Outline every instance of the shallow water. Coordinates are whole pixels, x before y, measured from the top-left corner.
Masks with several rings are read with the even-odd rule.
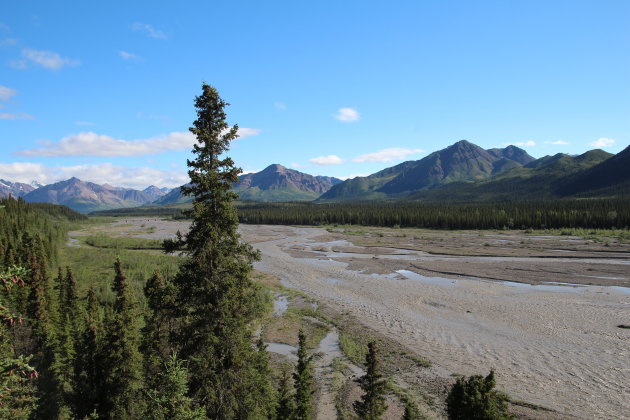
[[[267,347],[267,351],[285,356],[291,361],[295,361],[298,359],[297,354],[297,348],[293,346],[286,344],[282,343],[268,342],[270,343],[265,343]]]
[[[281,295],[277,295],[275,300],[274,301],[274,314],[277,316],[281,316],[285,313],[288,308],[289,304],[288,301],[287,296]]]

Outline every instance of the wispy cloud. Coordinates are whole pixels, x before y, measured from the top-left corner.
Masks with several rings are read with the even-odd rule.
[[[530,140],[529,141],[521,142],[511,142],[503,143],[504,146],[514,145],[515,146],[528,147],[532,147],[536,146],[536,143],[534,141]]]
[[[124,59],[127,60],[138,60],[139,58],[137,55],[123,50],[119,52],[119,56]]]
[[[355,122],[359,120],[360,119],[360,115],[358,111],[356,109],[352,108],[339,108],[337,114],[333,116],[338,120],[344,122]]]
[[[152,38],[159,39],[168,39],[167,35],[163,32],[152,27],[152,25],[138,22],[136,22],[131,25],[132,30],[142,32],[148,36]]]
[[[23,49],[22,52],[22,57],[35,64],[50,70],[59,70],[64,67],[69,66],[76,66],[80,64],[80,60],[65,58],[54,52],[45,50]],[[22,60],[14,62],[16,68],[26,68],[26,61]]]
[[[353,159],[354,162],[389,162],[403,159],[410,155],[416,154],[425,152],[421,149],[392,148],[387,148],[373,153],[365,154],[360,155]]]
[[[281,102],[276,102],[275,101],[274,106],[276,109],[284,111],[287,110],[287,107],[285,103]]]
[[[25,113],[0,113],[0,120],[32,120],[36,118],[33,115]]]
[[[13,89],[0,85],[0,101],[7,101],[13,96],[17,93],[17,91]]]
[[[44,184],[48,184],[68,179],[74,176],[84,181],[88,181],[100,184],[108,183],[112,185],[132,188],[143,189],[150,185],[157,185],[161,187],[176,187],[188,182],[188,177],[185,171],[170,170],[162,170],[145,167],[128,168],[107,163],[92,165],[63,166],[51,167],[39,163],[23,162],[16,162],[7,164],[0,163],[0,178],[26,183],[36,180]]]
[[[330,165],[339,164],[343,163],[343,159],[335,155],[330,155],[326,156],[316,157],[308,160],[310,162],[317,165]]]
[[[44,147],[24,150],[16,154],[23,156],[46,156],[50,157],[69,156],[138,156],[163,153],[169,151],[187,150],[191,149],[196,140],[195,136],[188,132],[175,132],[147,139],[129,140],[118,139],[105,135],[89,132],[82,132],[77,134],[64,137],[58,143],[50,142],[45,143]],[[260,130],[247,128],[239,128],[239,134],[243,137],[259,134]]]
[[[600,138],[595,141],[589,144],[594,147],[601,148],[612,146],[616,141],[616,140],[608,138]]]
[[[558,145],[568,145],[571,143],[562,140],[558,140],[556,141],[545,141],[545,144]]]
[[[12,46],[17,44],[17,39],[13,38],[5,38],[1,40],[0,41],[0,47],[8,46]]]

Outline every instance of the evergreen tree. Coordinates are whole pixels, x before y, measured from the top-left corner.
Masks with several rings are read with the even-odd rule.
[[[88,292],[86,310],[84,316],[83,329],[77,341],[77,356],[75,360],[74,397],[74,405],[77,418],[82,419],[88,416],[95,410],[99,411],[105,396],[105,387],[104,383],[105,377],[104,364],[101,341],[103,334],[103,325],[100,312],[100,306],[95,291],[92,287]]]
[[[155,272],[152,277],[148,279],[144,289],[148,310],[145,325],[142,332],[142,343],[141,350],[144,357],[144,371],[150,388],[157,385],[153,382],[159,379],[159,375],[171,352],[171,348],[168,341],[169,335],[172,329],[172,299],[173,295],[172,284],[166,282],[159,272]]]
[[[114,266],[116,273],[112,289],[115,293],[113,318],[108,328],[105,351],[105,361],[106,381],[105,392],[107,400],[103,412],[106,418],[122,420],[139,418],[143,411],[141,393],[141,357],[138,350],[139,342],[137,319],[138,315],[132,293],[122,269],[120,260],[116,259]]]
[[[68,407],[64,404],[65,399],[63,391],[64,387],[63,366],[60,355],[60,346],[58,337],[54,329],[49,309],[55,305],[47,302],[47,293],[49,282],[44,269],[46,262],[42,252],[30,253],[30,275],[29,314],[31,323],[33,363],[40,373],[40,377],[37,383],[37,390],[39,401],[35,417],[43,419],[58,419],[69,418]],[[48,297],[52,299],[52,292]]]
[[[281,374],[278,392],[276,415],[276,420],[282,420],[291,419],[294,408],[294,398],[291,381],[291,377],[288,369],[283,368]]]
[[[294,420],[308,420],[312,419],[312,401],[314,392],[314,377],[312,363],[312,356],[308,356],[306,346],[306,336],[301,329],[298,336],[298,360],[295,371],[293,375],[295,391],[295,399]]]
[[[216,90],[204,82],[201,95],[196,98],[195,105],[198,116],[190,130],[198,139],[193,149],[196,159],[188,162],[190,185],[182,188],[182,192],[193,197],[193,208],[187,213],[193,220],[188,235],[178,235],[177,241],[165,241],[165,252],[182,248],[187,256],[174,279],[177,328],[171,338],[172,345],[187,362],[191,373],[190,392],[196,402],[204,406],[209,417],[219,420],[235,418],[244,419],[265,417],[272,409],[272,396],[265,396],[263,401],[252,401],[250,395],[254,389],[269,389],[267,375],[260,370],[257,350],[252,346],[251,323],[262,309],[256,296],[258,291],[249,278],[253,261],[260,257],[249,244],[242,243],[237,232],[238,220],[232,201],[238,196],[230,189],[241,171],[229,157],[222,157],[232,139],[237,138],[237,126],[228,127],[224,107],[229,105],[220,98]]]
[[[494,371],[490,371],[489,375],[485,378],[480,375],[474,375],[467,378],[460,377],[453,386],[447,398],[447,412],[449,420],[506,420],[514,418],[508,411],[508,396],[494,389],[496,384],[494,376]]]
[[[188,371],[184,366],[182,361],[178,359],[176,354],[173,354],[165,364],[164,371],[159,374],[159,378],[155,383],[160,385],[158,389],[149,390],[149,402],[148,409],[144,418],[151,420],[201,420],[206,419],[203,408],[199,407],[193,409],[193,404],[192,399],[187,396],[188,388]]]
[[[405,405],[405,409],[402,420],[420,420],[421,418],[420,414],[417,407],[416,406],[412,401],[407,401]]]
[[[371,420],[380,420],[387,407],[385,401],[386,383],[380,372],[380,363],[378,359],[376,343],[371,341],[368,345],[368,352],[366,355],[366,374],[358,380],[361,388],[365,392],[360,401],[354,402],[354,409],[360,419]]]

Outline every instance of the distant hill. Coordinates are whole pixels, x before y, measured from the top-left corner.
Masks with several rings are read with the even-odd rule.
[[[557,190],[558,194],[569,196],[586,197],[598,196],[596,197],[621,196],[630,197],[630,145],[616,155],[604,160],[599,163],[566,179],[566,180]]]
[[[568,184],[577,182],[591,169],[610,160],[613,155],[601,150],[592,150],[578,156],[573,156],[565,154],[558,154],[541,158],[530,162],[525,166],[512,169],[487,180],[476,182],[459,182],[446,185],[430,190],[415,192],[407,197],[411,200],[439,202],[500,201],[553,199],[569,197],[575,194],[568,189]],[[607,185],[614,180],[601,181]]]
[[[415,161],[408,161],[365,177],[359,177],[345,181],[335,186],[318,199],[322,201],[349,201],[392,198],[401,198],[418,191],[439,187],[453,182],[486,180],[491,177],[512,170],[535,160],[523,150],[514,146],[509,146],[503,149],[494,149],[486,150],[466,140],[462,140],[442,150],[434,152],[422,159]]]
[[[266,202],[291,201],[312,201],[327,191],[333,186],[343,181],[334,177],[314,176],[276,164],[272,164],[260,172],[243,175],[239,177],[239,182],[234,185],[233,190],[238,193],[241,200],[246,200]],[[153,203],[158,205],[183,203],[191,201],[192,197],[184,197],[178,189],[173,190]]]
[[[34,181],[30,184],[23,183],[17,182],[12,182],[0,179],[0,198],[11,196],[15,198],[22,197],[32,191],[42,184],[40,184]]]
[[[107,184],[103,185],[82,181],[74,177],[71,179],[44,186],[30,192],[24,196],[25,201],[30,202],[41,202],[65,205],[72,209],[83,213],[87,213],[95,210],[99,210],[124,207],[131,207],[138,206],[151,201],[151,196],[143,191],[131,189],[113,187]]]

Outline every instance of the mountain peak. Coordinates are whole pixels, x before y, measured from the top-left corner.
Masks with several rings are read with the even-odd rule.
[[[282,165],[278,164],[271,164],[260,172],[284,172],[288,169]]]

